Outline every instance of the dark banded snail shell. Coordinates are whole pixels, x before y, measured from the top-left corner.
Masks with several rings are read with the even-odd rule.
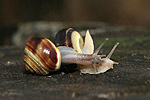
[[[28,71],[42,75],[44,75],[48,74],[52,71],[58,70],[60,68],[61,64],[61,55],[59,49],[57,49],[55,45],[49,40],[45,38],[33,38],[29,40],[26,44],[24,52],[25,53],[24,56],[25,67],[27,71]]]
[[[78,53],[82,53],[81,49],[82,49],[84,44],[83,41],[83,40],[80,34],[78,34],[80,33],[71,28],[65,28],[67,29],[63,29],[57,32],[55,39],[55,42],[56,46],[65,46],[74,48]]]

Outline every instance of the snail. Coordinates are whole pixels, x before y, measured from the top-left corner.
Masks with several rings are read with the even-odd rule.
[[[85,39],[85,43],[84,43],[82,38],[79,33],[71,28],[67,29],[60,30],[56,36],[56,38],[55,42],[56,46],[49,40],[46,38],[32,38],[26,43],[24,51],[24,61],[26,70],[40,75],[46,75],[52,72],[53,71],[59,70],[61,66],[61,63],[68,64],[73,64],[73,63],[77,64],[79,69],[82,73],[97,74],[102,73],[106,71],[111,68],[113,68],[113,64],[118,64],[110,59],[111,56],[115,49],[119,43],[116,44],[106,58],[101,58],[105,56],[106,55],[98,55],[99,50],[100,50],[106,41],[107,39],[94,51],[94,47],[92,38],[88,30],[86,33]],[[64,36],[62,35],[63,33],[64,35]]]
[[[52,70],[55,71],[53,70],[58,70],[60,68],[61,64],[61,55],[59,49],[57,49],[55,45],[49,40],[45,38],[32,38],[29,40],[28,41],[25,46],[24,53],[24,62],[26,70],[30,72],[42,75],[46,75],[47,74]]]
[[[24,51],[24,61],[25,67],[27,71],[41,75],[46,75],[52,72],[52,71],[56,71],[56,70],[60,69],[61,65],[61,63],[70,64],[74,63],[76,64],[83,65],[100,64],[104,61],[100,59],[105,55],[97,55],[89,54],[77,53],[73,48],[65,46],[61,46],[57,47],[49,40],[46,38],[40,38],[36,37],[38,38],[32,38],[26,43]]]
[[[85,43],[84,43],[82,38],[80,34],[78,34],[80,33],[71,28],[67,28],[69,29],[63,29],[57,32],[55,39],[55,42],[56,46],[65,46],[73,48],[78,53],[86,54],[90,54],[94,56],[95,55],[97,56],[98,53],[102,47],[108,39],[107,37],[104,42],[95,50],[95,53],[94,51],[94,47],[93,40],[89,32],[89,30],[87,30],[85,37]],[[111,51],[107,56],[108,57],[102,58],[98,58],[96,59],[104,61],[100,63],[96,63],[94,62],[90,64],[78,64],[78,68],[81,72],[82,73],[96,74],[103,73],[110,69],[113,69],[113,64],[118,64],[118,63],[111,60],[111,56],[119,43],[116,43],[112,50]],[[63,53],[66,51],[62,51]],[[64,49],[65,50],[68,48]]]

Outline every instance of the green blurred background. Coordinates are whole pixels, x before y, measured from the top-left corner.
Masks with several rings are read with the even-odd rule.
[[[95,22],[103,22],[108,23],[113,25],[117,25],[136,26],[143,27],[149,29],[150,27],[150,0],[0,0],[0,45],[5,45],[9,44],[8,42],[12,34],[17,30],[17,26],[21,23],[36,21],[51,21],[64,22],[74,23]]]

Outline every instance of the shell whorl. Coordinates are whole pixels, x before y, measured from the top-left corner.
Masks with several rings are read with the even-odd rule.
[[[82,53],[82,50],[81,50],[83,47],[84,43],[82,38],[80,34],[78,34],[80,33],[71,28],[65,28],[67,29],[63,29],[57,32],[55,39],[55,42],[56,46],[65,46],[74,48],[78,53]]]
[[[30,71],[30,72],[42,75],[44,75],[48,74],[52,71],[59,69],[61,65],[61,55],[59,49],[57,49],[53,43],[49,40],[45,38],[33,38],[29,40],[26,44],[24,52],[24,61],[26,70]]]

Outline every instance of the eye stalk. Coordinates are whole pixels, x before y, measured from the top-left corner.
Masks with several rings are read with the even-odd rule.
[[[98,55],[96,54],[98,54],[100,50],[106,42],[106,41],[110,39],[108,38],[106,38],[104,42],[95,50],[94,54]]]

